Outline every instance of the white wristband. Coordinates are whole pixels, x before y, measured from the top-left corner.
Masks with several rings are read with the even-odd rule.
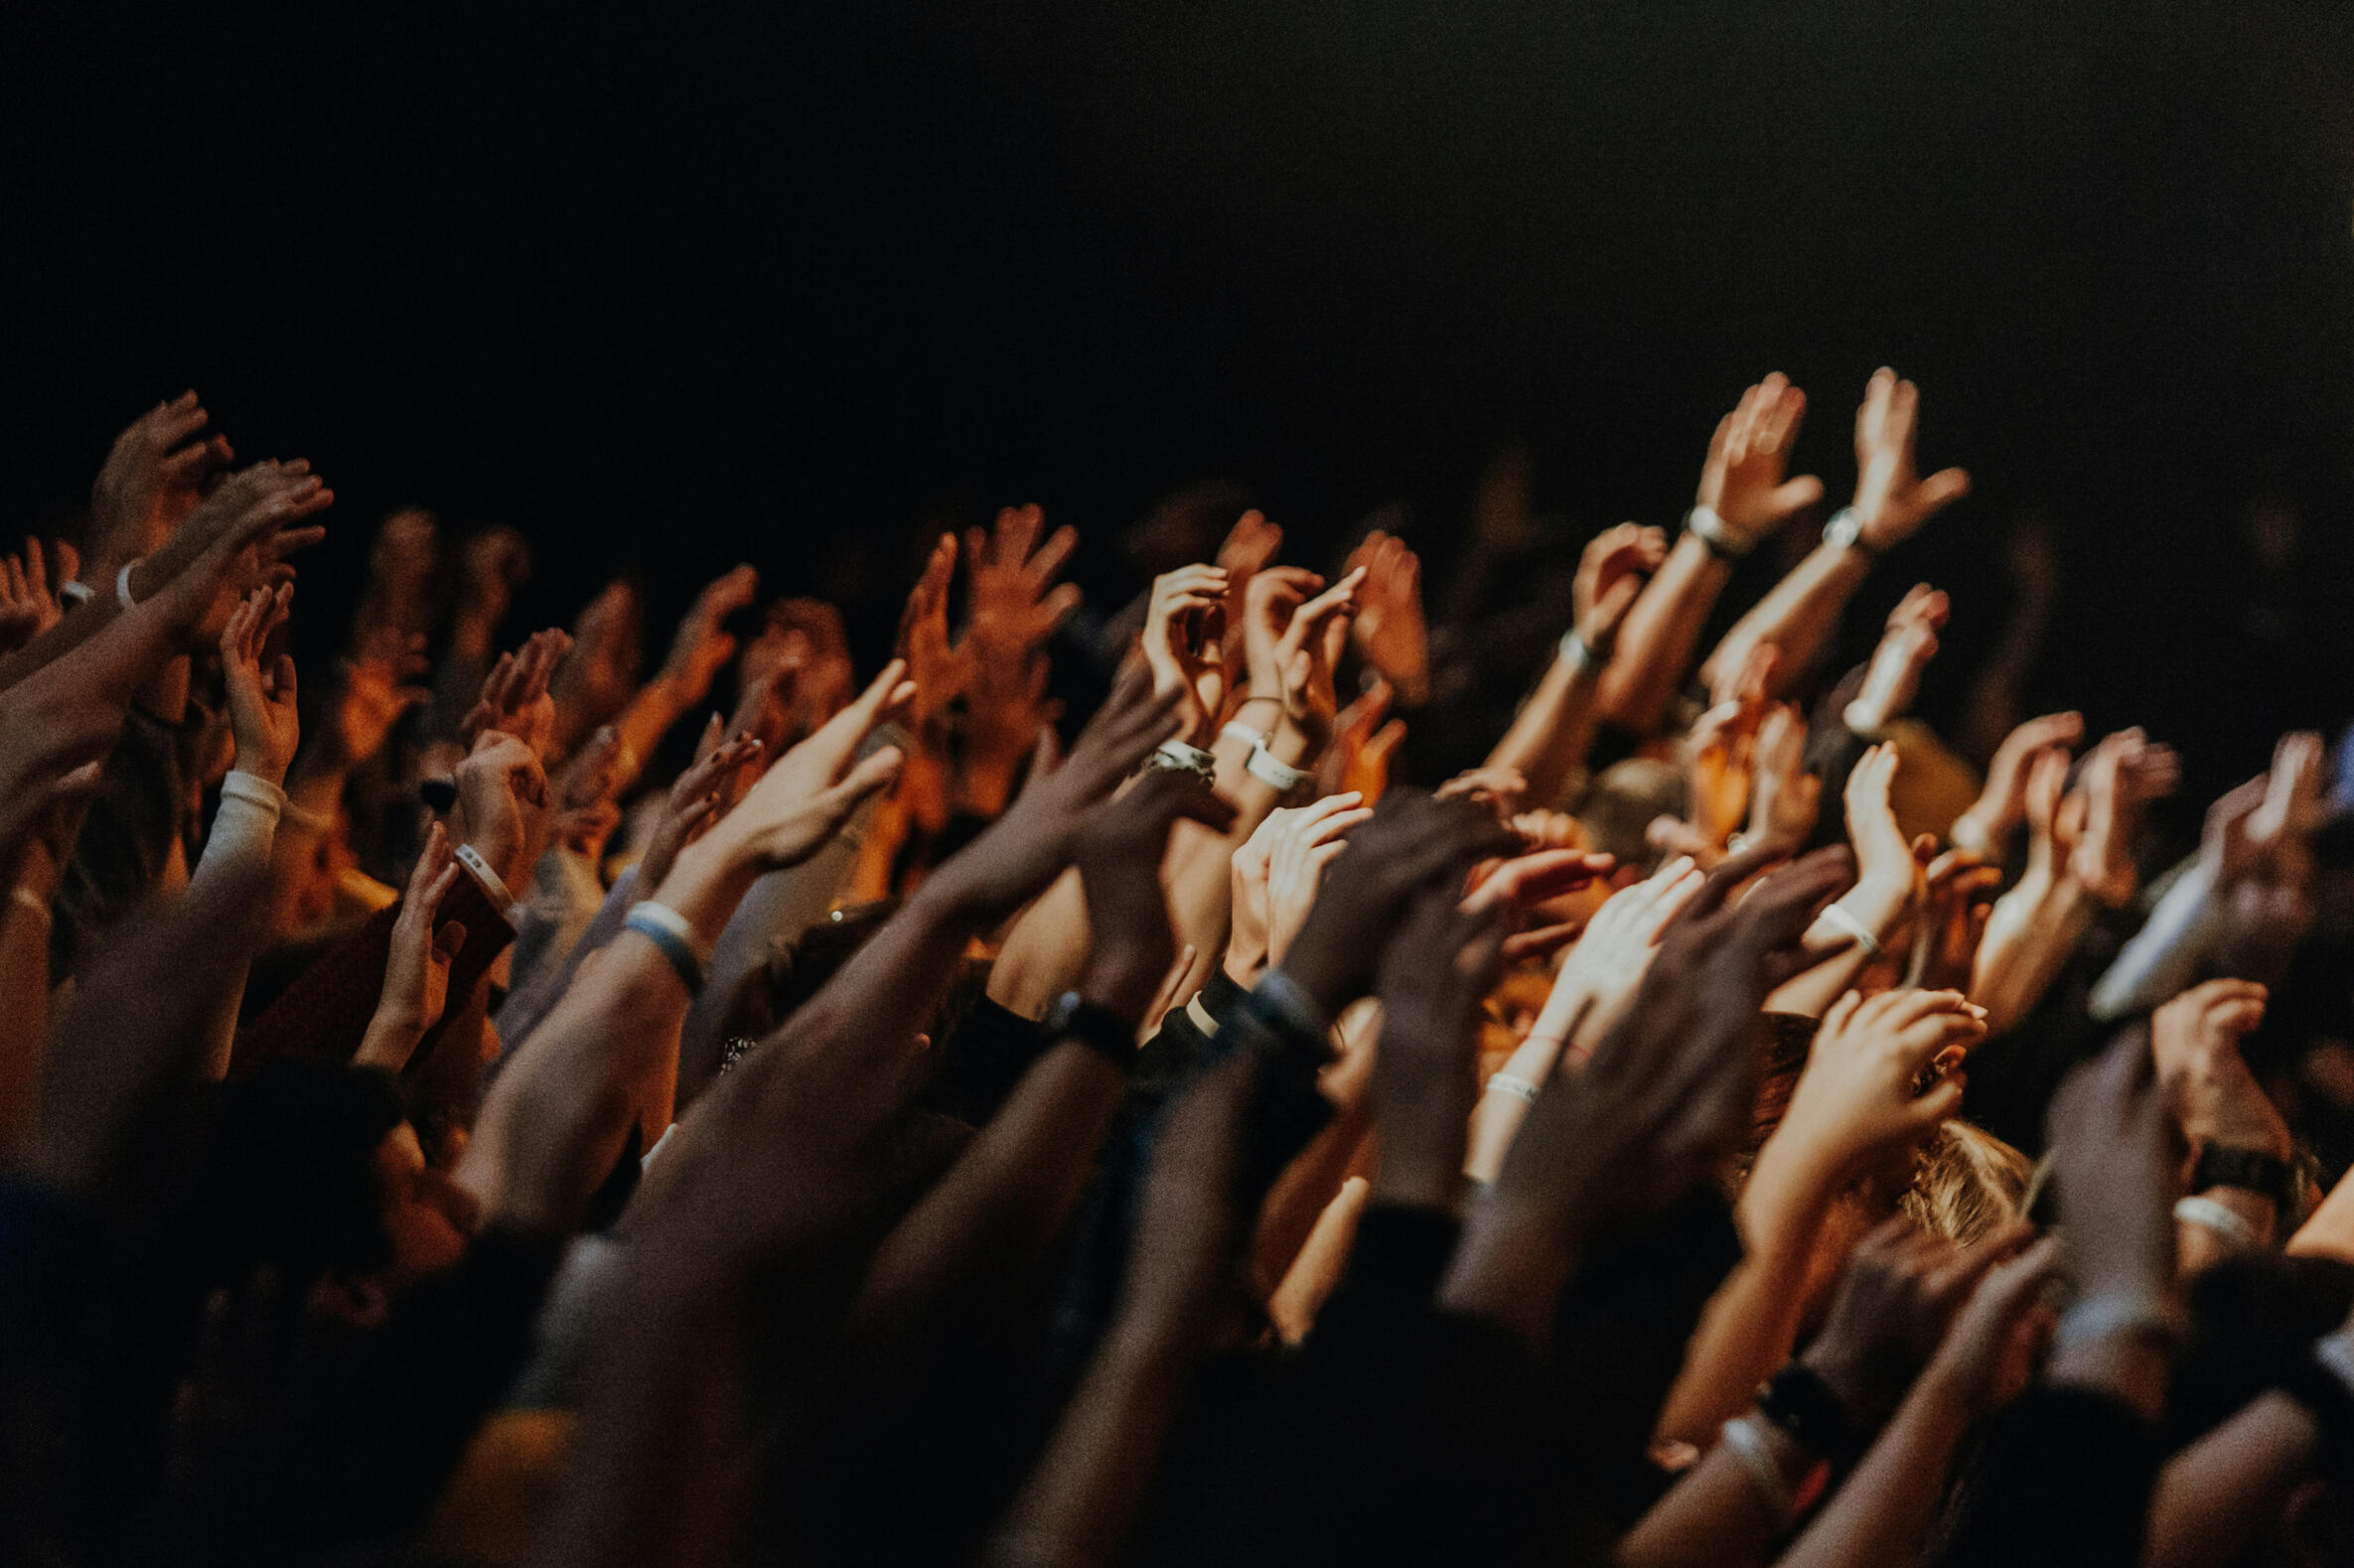
[[[1788,1483],[1774,1457],[1770,1444],[1751,1417],[1743,1416],[1726,1421],[1721,1429],[1723,1440],[1740,1461],[1749,1476],[1756,1494],[1776,1522],[1786,1522],[1792,1518],[1795,1505]]]
[[[1841,710],[1841,722],[1851,732],[1862,739],[1877,740],[1885,726],[1872,722],[1874,717],[1858,697]]]
[[[1223,726],[1221,732],[1222,738],[1237,740],[1253,750],[1262,749],[1271,743],[1271,735],[1234,719]]]
[[[1714,508],[1696,504],[1688,514],[1686,521],[1687,529],[1707,544],[1713,552],[1736,560],[1748,554],[1754,542],[1734,532]]]
[[[1869,961],[1879,959],[1884,948],[1875,933],[1850,912],[1835,902],[1823,911],[1821,919],[1853,936]]]
[[[2192,1195],[2180,1199],[2174,1207],[2173,1215],[2177,1220],[2199,1225],[2215,1233],[2239,1250],[2262,1250],[2263,1243],[2256,1229],[2241,1215],[2222,1203],[2202,1196]]]
[[[1247,763],[1247,773],[1268,784],[1280,793],[1286,793],[1297,787],[1310,777],[1305,771],[1295,769],[1275,758],[1262,744],[1253,748]]]
[[[505,911],[515,902],[503,879],[480,853],[469,844],[460,843],[455,850],[455,858],[466,867],[482,886],[495,908]]]
[[[45,928],[54,922],[50,901],[28,886],[19,883],[11,891],[11,901],[37,919]]]
[[[1499,1070],[1488,1077],[1487,1088],[1505,1094],[1531,1105],[1536,1104],[1539,1094],[1538,1086],[1525,1077],[1506,1071]]]
[[[1575,674],[1598,670],[1607,663],[1607,658],[1592,647],[1573,629],[1563,634],[1557,645],[1558,656]]]
[[[119,607],[125,611],[133,610],[138,606],[131,585],[132,569],[139,561],[134,560],[125,563],[120,569],[115,580],[115,594]]]
[[[77,608],[94,598],[94,592],[85,584],[77,580],[69,579],[57,585],[56,596],[70,608]]]

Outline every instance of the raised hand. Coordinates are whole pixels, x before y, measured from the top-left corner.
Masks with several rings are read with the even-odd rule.
[[[1286,721],[1318,748],[1329,740],[1339,710],[1333,674],[1346,647],[1356,594],[1364,579],[1362,570],[1349,573],[1327,590],[1318,575],[1295,568],[1270,568],[1252,577],[1246,598],[1246,641],[1251,696],[1280,700]]]
[[[1573,631],[1589,649],[1605,657],[1613,649],[1619,629],[1652,572],[1656,572],[1667,556],[1668,544],[1664,529],[1627,522],[1604,530],[1585,545],[1572,583]]]
[[[1580,1063],[1622,1018],[1653,961],[1668,927],[1703,885],[1706,875],[1689,857],[1667,861],[1649,879],[1618,891],[1596,913],[1565,959],[1530,1036],[1559,1042],[1565,1062]]]
[[[1770,644],[1759,644],[1713,695],[1714,701],[1694,725],[1688,747],[1688,779],[1692,827],[1707,850],[1721,850],[1741,823],[1748,801],[1757,736],[1768,709],[1767,694],[1778,654]]]
[[[1053,584],[1077,547],[1078,535],[1068,524],[1040,543],[1043,509],[1032,504],[1001,509],[989,534],[974,526],[965,533],[965,555],[968,572],[968,636],[974,641],[976,655],[984,660],[1037,650],[1080,604],[1082,595],[1076,584]]]
[[[2052,1175],[2070,1272],[2085,1299],[2106,1298],[2126,1309],[2107,1333],[2056,1348],[2050,1374],[2056,1380],[2101,1384],[2153,1419],[2164,1392],[2165,1354],[2159,1345],[2131,1343],[2170,1324],[2175,1274],[2175,1161],[2169,1105],[2154,1073],[2151,1051],[2139,1026],[2123,1031],[2100,1058],[2073,1071],[2053,1097],[2047,1119]]]
[[[427,669],[422,636],[411,638],[392,632],[366,644],[338,666],[342,682],[331,703],[324,730],[326,750],[332,763],[339,769],[359,768],[376,756],[388,741],[393,728],[404,714],[431,701],[431,689],[420,682]]]
[[[484,733],[494,731],[519,739],[543,759],[554,735],[554,705],[547,693],[550,678],[572,644],[569,635],[559,629],[547,629],[533,635],[516,653],[503,653],[485,681],[478,701],[461,722],[459,740],[471,750]]]
[[[1985,865],[1973,851],[1955,848],[1933,860],[1924,878],[1922,911],[1916,926],[1912,964],[1905,983],[1914,989],[1967,991],[1971,985],[1978,951],[1990,914],[1991,902],[2003,879],[2000,867]]]
[[[1089,955],[1082,993],[1132,1020],[1141,1020],[1175,958],[1176,944],[1159,872],[1170,833],[1179,818],[1193,820],[1221,833],[1232,824],[1235,808],[1192,775],[1160,769],[1141,777],[1133,787],[1090,807],[1077,833],[1074,847],[1088,912]]]
[[[791,677],[795,711],[789,735],[807,734],[847,706],[856,689],[845,628],[834,606],[814,599],[787,599],[770,606],[763,642],[772,641],[780,673]],[[765,672],[747,651],[743,674],[746,680],[759,679]]]
[[[2071,750],[2082,741],[2085,725],[2081,714],[2072,711],[2042,716],[2019,725],[2004,738],[1989,764],[1984,785],[1976,801],[1954,825],[1951,836],[1955,844],[1996,859],[2001,855],[2013,830],[2025,819],[2026,784],[2036,759],[2045,751],[2057,748]]]
[[[950,589],[956,557],[955,536],[944,533],[934,548],[904,608],[898,632],[897,650],[918,690],[909,710],[909,721],[921,732],[927,732],[964,691],[972,678],[973,655],[969,642],[960,647],[952,643],[949,614]]]
[[[1075,835],[1088,807],[1104,797],[1176,729],[1181,693],[1155,690],[1149,672],[1137,665],[1121,673],[1111,693],[1060,766],[1049,771],[1034,765],[1023,789],[990,828],[935,872],[934,879],[981,909],[1011,909],[1039,891],[1070,863]]]
[[[167,541],[132,567],[131,587],[134,600],[163,599],[167,614],[186,629],[193,647],[211,646],[237,601],[252,588],[290,576],[283,557],[324,537],[325,527],[304,521],[331,506],[335,496],[301,459],[283,463],[266,461],[235,472],[204,496]]]
[[[235,746],[235,768],[278,785],[283,784],[299,742],[295,663],[289,654],[279,653],[265,672],[261,661],[270,636],[289,619],[293,585],[284,583],[274,590],[262,589],[245,598],[230,615],[219,641],[223,678]]]
[[[1900,919],[1916,907],[1920,894],[1922,868],[1896,819],[1889,794],[1901,760],[1894,746],[1880,745],[1867,749],[1850,774],[1842,794],[1846,825],[1856,855],[1858,872],[1856,893],[1844,902],[1880,935],[1892,929]]]
[[[1378,678],[1338,716],[1333,739],[1319,765],[1319,782],[1324,793],[1354,792],[1376,806],[1388,785],[1392,763],[1408,730],[1404,719],[1388,717],[1395,694],[1387,681]]]
[[[1428,698],[1428,634],[1420,592],[1420,558],[1398,538],[1377,527],[1350,553],[1345,570],[1365,572],[1352,636],[1361,654],[1394,686],[1408,706],[1418,706]]]
[[[1750,774],[1749,813],[1745,834],[1748,843],[1770,843],[1794,855],[1813,831],[1819,814],[1822,779],[1804,769],[1808,728],[1802,711],[1794,704],[1773,704],[1768,709],[1758,728]]]
[[[1223,568],[1193,564],[1159,576],[1152,585],[1140,648],[1158,691],[1178,691],[1181,724],[1177,740],[1206,747],[1223,695],[1220,618],[1230,595],[1229,580]]]
[[[612,726],[600,726],[568,761],[557,782],[551,830],[554,842],[594,862],[602,859],[604,844],[621,821],[621,812],[615,798],[620,782],[620,738]]]
[[[1824,493],[1821,480],[1811,475],[1785,479],[1786,466],[1806,404],[1805,395],[1777,371],[1745,390],[1735,409],[1722,418],[1712,436],[1695,502],[1713,509],[1736,535],[1753,542],[1819,500]]]
[[[1381,1042],[1374,1058],[1372,1089],[1382,1144],[1379,1196],[1383,1202],[1451,1211],[1462,1184],[1466,1119],[1475,1098],[1476,1026],[1482,1001],[1502,971],[1509,905],[1496,901],[1479,908],[1456,900],[1442,879],[1425,884],[1413,897],[1384,949],[1375,983],[1382,1005]]]
[[[466,940],[465,925],[439,919],[440,907],[462,873],[444,825],[435,822],[414,868],[388,943],[384,980],[377,1006],[354,1064],[398,1072],[404,1068],[424,1034],[439,1024],[446,1007],[452,962]]]
[[[549,683],[568,736],[577,736],[587,727],[603,723],[622,711],[636,691],[643,649],[640,608],[636,588],[625,577],[608,584],[582,611],[573,628],[573,645]]]
[[[757,597],[759,580],[756,568],[741,564],[704,586],[678,627],[658,679],[671,685],[678,707],[691,707],[704,699],[717,675],[736,654],[737,640],[723,629],[728,618],[751,607]]]
[[[1406,900],[1421,883],[1433,877],[1452,877],[1458,897],[1465,877],[1478,862],[1521,847],[1519,838],[1490,812],[1466,800],[1442,801],[1416,791],[1392,791],[1372,819],[1353,829],[1348,852],[1326,864],[1318,896],[1282,966],[1331,1016],[1366,988],[1375,960]]]
[[[1825,1326],[1799,1358],[1822,1376],[1857,1424],[1869,1430],[1885,1423],[1914,1381],[1938,1354],[1984,1280],[2026,1239],[2026,1226],[2017,1224],[1966,1249],[1923,1231],[1906,1215],[1884,1221],[1857,1244],[1835,1293]],[[1973,1323],[1974,1340],[1949,1370],[1981,1370],[1979,1332],[2007,1320],[1996,1313],[1991,1324]],[[2055,1259],[2048,1247],[2039,1259],[2045,1271]],[[1990,1384],[1992,1367],[1983,1368]]]
[[[93,563],[110,573],[124,562],[159,549],[196,507],[207,477],[234,456],[223,438],[204,433],[210,417],[192,390],[152,408],[118,435],[91,489]]]
[[[1939,647],[1938,635],[1950,617],[1950,600],[1945,593],[1922,583],[1910,591],[1888,618],[1884,635],[1869,663],[1861,691],[1844,712],[1845,723],[1860,735],[1876,735],[1908,710],[1917,691],[1921,675]]]
[[[1246,846],[1263,843],[1264,873],[1265,959],[1268,964],[1280,964],[1313,908],[1325,868],[1347,848],[1347,834],[1376,815],[1355,792],[1329,795],[1300,808],[1279,808],[1269,814]]]
[[[2115,909],[2131,901],[2138,881],[2132,853],[2147,803],[2173,792],[2179,778],[2179,764],[2171,748],[2148,743],[2137,727],[2105,737],[2085,760],[2079,786],[2085,798],[2083,830],[2070,858],[2069,869],[2081,885]]]
[[[1986,1035],[1983,1012],[1960,993],[1895,990],[1864,998],[1850,990],[1825,1016],[1784,1119],[1769,1143],[1785,1141],[1826,1190],[1909,1155],[1960,1107],[1963,1087],[1956,1064]],[[1917,1084],[1934,1067],[1939,1078],[1925,1093],[1916,1093]]]
[[[1900,380],[1892,369],[1883,366],[1872,374],[1856,416],[1855,443],[1858,477],[1852,505],[1860,520],[1862,541],[1873,550],[1885,551],[1909,537],[1927,518],[1969,493],[1969,475],[1960,468],[1946,468],[1923,479],[1916,476],[1914,451],[1919,405],[1919,390],[1910,380]]]
[[[640,863],[638,891],[649,898],[666,875],[680,851],[723,815],[734,797],[736,783],[746,768],[756,762],[765,749],[759,738],[747,735],[724,737],[716,714],[707,727],[695,761],[671,784]]]
[[[62,620],[66,609],[52,585],[41,541],[28,535],[24,555],[0,557],[0,653],[25,645]],[[60,539],[56,545],[58,586],[76,578],[79,568],[78,554],[71,543]]]
[[[888,712],[914,696],[902,662],[894,659],[852,704],[770,767],[705,840],[722,856],[747,858],[758,873],[798,864],[829,840],[864,799],[881,789],[895,775],[903,757],[896,747],[883,747],[853,765],[859,746]]]
[[[2269,996],[2268,988],[2250,980],[2218,979],[2193,987],[2156,1009],[2150,1020],[2151,1049],[2157,1078],[2171,1102],[2185,1141],[2261,1149],[2284,1160],[2293,1152],[2289,1129],[2257,1080],[2242,1055],[2241,1043],[2263,1023]]]
[[[1835,846],[1764,878],[1737,908],[1727,907],[1732,890],[1755,875],[1757,859],[1737,855],[1712,873],[1672,922],[1632,1007],[1576,1076],[1545,1079],[1484,1205],[1473,1211],[1441,1295],[1452,1308],[1496,1319],[1535,1344],[1550,1325],[1561,1285],[1581,1250],[1607,1229],[1654,1214],[1706,1177],[1738,1142],[1755,1103],[1758,1010],[1767,993],[1807,963],[1798,940],[1819,911],[1852,875],[1847,852]]]
[[[498,730],[483,730],[476,738],[472,750],[454,771],[462,840],[478,853],[512,892],[523,886],[538,853],[549,802],[547,781],[537,754],[522,740]]]

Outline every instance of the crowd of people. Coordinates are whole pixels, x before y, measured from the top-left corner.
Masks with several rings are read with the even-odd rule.
[[[1493,475],[1470,549],[1428,599],[1416,550],[1376,526],[1328,573],[1285,562],[1283,528],[1198,489],[1129,533],[1150,582],[1125,606],[1087,606],[1064,578],[1080,538],[1027,505],[932,546],[882,668],[855,669],[839,609],[731,569],[700,592],[649,677],[643,589],[619,578],[561,631],[510,627],[530,552],[511,530],[455,537],[419,509],[382,519],[333,666],[298,673],[287,648],[334,494],[306,462],[240,458],[192,392],[152,408],[114,442],[78,527],[0,563],[0,1562],[1260,1564],[2354,1563],[2353,763],[2297,732],[2180,847],[2151,826],[2184,770],[2170,745],[2019,708],[2050,604],[2023,604],[1949,740],[1911,713],[1952,607],[1928,584],[1905,595],[1854,668],[1838,658],[1842,618],[1877,563],[1969,491],[1965,472],[1917,470],[1918,389],[1882,368],[1856,411],[1852,497],[1789,470],[1805,396],[1770,374],[1717,425],[1679,529],[1622,523],[1554,562],[1525,535],[1526,474]],[[1709,648],[1719,599],[1760,545],[1788,569]]]

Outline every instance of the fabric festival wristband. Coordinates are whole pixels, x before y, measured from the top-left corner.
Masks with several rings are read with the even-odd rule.
[[[87,603],[95,597],[93,590],[81,582],[70,579],[59,584],[56,591],[57,597],[69,606],[77,608]]]
[[[1838,903],[1826,907],[1821,918],[1856,938],[1868,961],[1878,959],[1882,954],[1883,948],[1875,933],[1851,913]]]
[[[1207,783],[1215,781],[1215,759],[1211,753],[1183,742],[1171,740],[1163,743],[1146,759],[1145,768],[1189,773]]]
[[[625,921],[625,928],[636,931],[652,941],[673,968],[690,995],[700,995],[704,981],[704,962],[687,921],[668,907],[650,900],[633,907]]]
[[[221,788],[222,796],[237,798],[267,809],[273,817],[285,813],[289,801],[282,787],[268,780],[246,771],[232,770],[223,779]]]
[[[1702,541],[1711,553],[1729,561],[1739,560],[1749,553],[1753,542],[1734,533],[1714,508],[1696,504],[1686,516],[1686,530]]]
[[[136,609],[137,601],[132,591],[131,578],[133,569],[138,563],[137,559],[123,564],[115,578],[115,596],[121,609],[128,611]]]
[[[1486,1083],[1489,1088],[1532,1105],[1536,1104],[1539,1094],[1538,1086],[1526,1078],[1514,1073],[1500,1070],[1490,1075]]]
[[[2064,1347],[2130,1333],[2144,1333],[2171,1341],[2181,1337],[2180,1315],[2154,1299],[2114,1293],[2091,1296],[2073,1304],[2061,1315],[2052,1342],[2055,1353]]]
[[[1310,775],[1304,771],[1293,768],[1277,759],[1262,744],[1253,748],[1247,763],[1247,773],[1268,784],[1280,793],[1287,793],[1308,780]]]
[[[515,901],[502,877],[493,869],[485,858],[469,844],[462,844],[456,848],[455,857],[479,882],[495,907],[503,911],[513,906]]]
[[[2180,1221],[2196,1224],[2217,1234],[2239,1250],[2261,1250],[2262,1243],[2255,1229],[2243,1217],[2220,1202],[2193,1194],[2179,1200],[2173,1208],[2173,1217]]]

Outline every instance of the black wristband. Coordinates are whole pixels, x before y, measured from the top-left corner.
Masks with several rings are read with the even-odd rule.
[[[1800,1361],[1792,1359],[1762,1385],[1757,1398],[1758,1412],[1805,1448],[1824,1459],[1839,1473],[1844,1474],[1860,1460],[1870,1438],[1860,1431],[1845,1405],[1817,1371]]]
[[[2292,1212],[2293,1174],[2288,1162],[2265,1150],[2249,1147],[2209,1143],[2201,1145],[2189,1187],[2193,1195],[2214,1187],[2231,1187],[2252,1192],[2272,1200],[2283,1218]]]
[[[1065,992],[1051,1007],[1040,1025],[1049,1043],[1072,1038],[1113,1064],[1123,1074],[1133,1072],[1139,1053],[1135,1024],[1112,1009],[1074,992]]]

